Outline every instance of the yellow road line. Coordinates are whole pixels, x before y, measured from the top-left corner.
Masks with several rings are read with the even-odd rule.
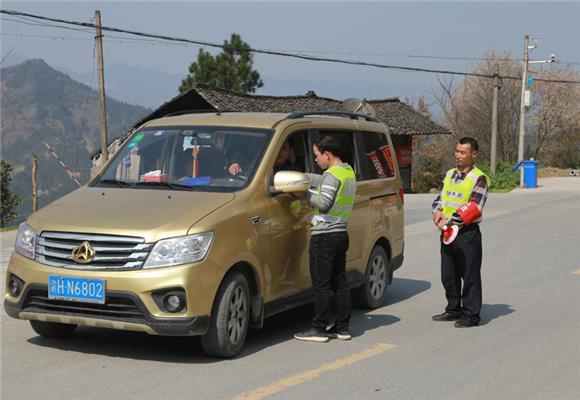
[[[313,379],[327,372],[333,371],[350,365],[394,348],[395,344],[381,343],[373,347],[366,348],[361,351],[344,358],[327,363],[317,368],[305,371],[282,379],[271,384],[260,387],[248,393],[242,394],[233,398],[232,400],[259,400]]]

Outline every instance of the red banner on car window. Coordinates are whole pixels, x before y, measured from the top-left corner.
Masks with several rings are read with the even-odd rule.
[[[382,178],[387,177],[387,174],[375,150],[370,153],[367,153],[367,156],[371,162],[378,178]]]
[[[379,148],[387,160],[391,172],[394,171],[395,171],[394,165],[393,156],[391,152],[390,147],[387,145],[386,145]]]

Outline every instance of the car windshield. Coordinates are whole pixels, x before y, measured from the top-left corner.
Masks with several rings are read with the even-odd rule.
[[[103,173],[94,181],[93,186],[97,186],[183,190],[220,191],[236,191],[247,185],[251,179],[260,161],[271,134],[269,130],[228,127],[210,127],[188,126],[186,127],[166,127],[144,128],[134,133],[119,151]]]

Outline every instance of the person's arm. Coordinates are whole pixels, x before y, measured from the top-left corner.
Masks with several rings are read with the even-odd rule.
[[[307,176],[310,182],[311,187],[319,187],[321,184],[323,179],[323,175],[318,174],[306,173],[305,175]]]
[[[323,212],[328,211],[333,205],[340,186],[340,181],[330,173],[320,176],[320,192],[318,193],[312,190],[306,191],[306,197],[310,202],[311,205]]]
[[[470,201],[477,204],[481,213],[488,197],[488,186],[486,176],[482,175],[482,176],[478,177],[471,195]]]
[[[442,192],[444,184],[443,181],[440,184],[438,189],[439,193],[435,200],[433,201],[432,205],[433,221],[434,223],[437,227],[441,227],[441,225],[444,221],[444,219],[442,213]]]

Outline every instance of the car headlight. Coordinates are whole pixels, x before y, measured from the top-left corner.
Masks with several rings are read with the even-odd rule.
[[[214,232],[203,233],[167,239],[158,241],[149,255],[143,267],[144,269],[165,267],[195,262],[201,261],[206,257],[214,236]]]
[[[21,255],[30,259],[34,259],[35,257],[36,235],[35,231],[27,224],[24,222],[19,225],[15,245],[15,251]]]

